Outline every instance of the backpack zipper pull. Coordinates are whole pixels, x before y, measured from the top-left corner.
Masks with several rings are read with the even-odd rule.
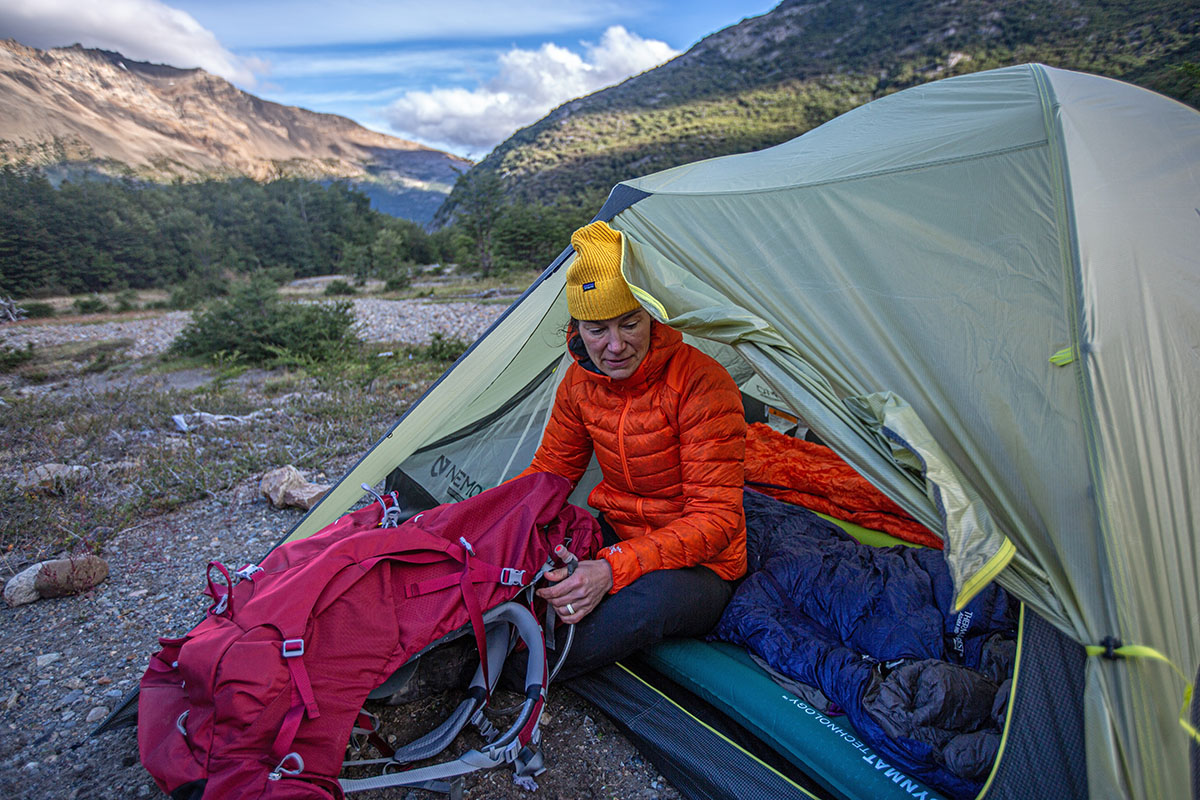
[[[279,763],[268,776],[268,780],[279,781],[284,774],[292,776],[298,775],[304,771],[304,762],[301,756],[295,752],[290,752],[283,757]],[[289,761],[295,761],[296,768],[289,768],[285,766]]]

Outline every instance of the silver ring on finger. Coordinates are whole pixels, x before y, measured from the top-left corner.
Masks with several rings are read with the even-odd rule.
[[[565,609],[568,615],[573,615],[576,613],[571,602],[565,605]]]

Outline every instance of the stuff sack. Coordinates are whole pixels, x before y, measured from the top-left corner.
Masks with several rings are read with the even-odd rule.
[[[368,693],[427,645],[469,624],[482,654],[486,652],[484,612],[518,595],[538,577],[559,544],[581,558],[590,558],[599,544],[598,525],[587,512],[565,502],[571,487],[565,479],[540,472],[502,485],[462,502],[437,506],[393,528],[398,512],[391,497],[346,515],[315,535],[278,546],[259,565],[243,568],[232,581],[222,565],[209,564],[207,593],[214,599],[204,620],[183,637],[162,640],[141,681],[138,711],[138,744],[142,762],[162,790],[176,798],[340,798],[343,794],[337,779],[348,742]],[[537,729],[535,724],[520,731],[525,740]]]

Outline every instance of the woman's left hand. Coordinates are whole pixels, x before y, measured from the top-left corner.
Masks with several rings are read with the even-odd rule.
[[[550,586],[537,590],[536,594],[550,603],[564,622],[574,624],[580,621],[597,606],[613,585],[612,569],[605,559],[581,560],[572,575],[568,576],[566,567],[548,571],[544,577],[551,582],[558,581]]]

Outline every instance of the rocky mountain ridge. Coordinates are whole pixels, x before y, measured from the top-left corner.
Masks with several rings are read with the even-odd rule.
[[[833,0],[783,0],[775,9],[709,35],[679,57],[620,84],[564,104],[498,146],[468,174],[496,173],[513,199],[546,204],[564,202],[595,210],[614,183],[692,161],[766,147],[791,139],[841,113],[886,94],[943,77],[1033,61],[1123,79],[1194,105],[1200,104],[1200,5],[1182,0],[1138,0],[1120,5],[1097,0],[902,0],[844,3]],[[438,218],[449,219],[458,200],[454,193]]]
[[[381,210],[426,222],[453,185],[458,170],[468,168],[471,162],[422,145],[371,131],[346,118],[264,101],[201,69],[184,69],[130,60],[117,53],[74,46],[43,51],[8,40],[0,41],[0,163],[21,163],[69,172],[85,171],[156,181],[246,177],[261,181],[279,177],[350,180],[367,193]]]

